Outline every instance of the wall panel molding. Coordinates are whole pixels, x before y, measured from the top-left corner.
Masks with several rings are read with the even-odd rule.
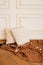
[[[43,30],[43,14],[20,14],[22,15],[17,14],[16,21],[17,19],[16,23],[17,27],[26,27],[27,29],[33,30],[31,29],[36,30]],[[40,23],[37,23],[38,22]],[[28,28],[28,27],[29,27],[30,28]]]
[[[17,17],[16,17],[16,26],[17,26],[17,28],[20,28],[21,27],[21,28],[25,28],[25,26],[27,26],[29,29],[26,29],[27,30],[27,34],[29,32],[29,37],[30,37],[30,39],[35,39],[35,40],[38,40],[39,39],[39,40],[43,40],[43,20],[42,19],[43,19],[43,14],[17,14]],[[30,24],[30,22],[32,23],[33,22],[33,25],[35,24],[36,25],[36,28],[34,28],[34,26],[32,26],[32,24]],[[37,25],[38,23],[37,22],[39,22],[39,26],[40,28],[37,27]],[[34,23],[35,21],[36,20],[36,23]],[[28,26],[28,24],[31,26]],[[33,27],[32,30],[31,27]],[[26,24],[28,22],[28,24]],[[24,25],[25,23],[26,25]],[[42,26],[42,29],[41,29]],[[34,20],[34,19],[36,19]],[[30,21],[29,20],[30,20]],[[33,20],[33,21],[32,20]],[[40,22],[39,21],[40,21]],[[26,22],[26,23],[25,22]],[[41,26],[40,26],[41,25]],[[34,28],[34,29],[33,28]]]
[[[2,9],[5,8],[3,9],[9,8],[10,2],[10,0],[0,0],[0,9]]]
[[[5,22],[6,26],[6,28],[9,28],[10,26],[10,16],[6,14],[7,15],[3,14],[5,15],[1,14],[0,15],[0,22]],[[1,25],[1,27],[2,27],[2,26]]]
[[[35,9],[43,9],[43,0],[16,0],[16,7],[19,8],[28,9],[32,9],[30,8]]]

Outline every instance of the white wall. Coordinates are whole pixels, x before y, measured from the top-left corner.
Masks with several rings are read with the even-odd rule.
[[[2,22],[2,24],[0,23],[1,26],[3,24],[4,25],[4,27],[2,27],[2,26],[0,27],[1,30],[1,27],[2,27],[2,30],[3,28],[15,28],[15,27],[23,27],[29,30],[29,31],[31,31],[29,35],[30,35],[30,39],[36,38],[35,39],[43,39],[43,0],[0,0],[0,22]],[[3,22],[5,22],[3,23]],[[4,24],[5,23],[5,25]],[[37,32],[37,33],[36,33]],[[31,37],[32,36],[32,37]]]

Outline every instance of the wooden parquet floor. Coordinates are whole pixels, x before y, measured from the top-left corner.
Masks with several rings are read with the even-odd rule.
[[[43,63],[38,63],[28,62],[22,59],[11,52],[8,51],[0,48],[0,65],[43,65]]]

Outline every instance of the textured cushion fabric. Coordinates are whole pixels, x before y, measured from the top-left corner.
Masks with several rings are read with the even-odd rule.
[[[6,44],[10,44],[15,42],[15,40],[14,40],[12,35],[10,29],[6,29],[6,41],[7,39]]]
[[[13,31],[12,32],[18,45],[22,45],[26,43],[27,42],[29,42],[29,33],[26,29],[22,28],[15,28],[11,30]]]

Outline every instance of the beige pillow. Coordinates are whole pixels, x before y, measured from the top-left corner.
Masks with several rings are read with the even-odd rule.
[[[11,29],[6,29],[6,41],[7,39],[6,44],[16,43],[15,42],[15,41],[10,30]]]
[[[29,38],[29,33],[26,29],[22,28],[16,28],[12,29],[12,32],[18,45],[21,45],[26,44],[24,43],[31,41],[29,40],[30,36]]]

